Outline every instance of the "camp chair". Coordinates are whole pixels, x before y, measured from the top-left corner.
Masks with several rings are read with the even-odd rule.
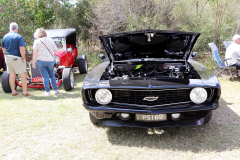
[[[215,70],[213,71],[216,76],[217,76],[221,73],[226,69],[228,69],[230,74],[232,78],[232,81],[234,81],[231,70],[232,69],[236,70],[236,66],[228,66],[228,64],[227,60],[231,60],[229,59],[224,59],[226,58],[221,59],[219,56],[218,50],[216,45],[213,43],[212,43],[207,44],[211,47],[212,51],[212,55],[215,62],[216,63]]]
[[[224,44],[226,49],[227,51],[227,49],[232,42],[233,41],[225,41],[223,42]]]

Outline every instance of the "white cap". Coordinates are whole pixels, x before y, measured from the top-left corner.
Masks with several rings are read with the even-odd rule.
[[[233,36],[233,42],[238,39],[240,39],[240,35],[237,34]]]

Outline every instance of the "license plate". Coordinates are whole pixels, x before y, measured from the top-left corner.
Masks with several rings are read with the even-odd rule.
[[[167,119],[167,118],[166,114],[162,114],[148,115],[140,114],[136,114],[135,119],[137,121],[142,121],[151,122],[162,121],[166,121]]]
[[[34,82],[39,83],[43,82],[43,81],[42,77],[38,77],[36,78],[32,78],[31,81]]]

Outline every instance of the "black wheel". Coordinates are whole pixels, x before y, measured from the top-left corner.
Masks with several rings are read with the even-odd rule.
[[[79,65],[78,63],[79,67],[79,72],[80,74],[84,74],[88,72],[88,68],[87,59],[85,55],[85,59],[79,59]]]
[[[94,124],[94,125],[99,124],[98,119],[96,118],[89,112],[90,121]]]
[[[9,81],[9,73],[8,75],[7,71],[4,71],[2,75],[1,82],[3,91],[6,93],[11,93],[12,92]]]
[[[2,63],[3,71],[6,71],[7,69],[5,61],[5,59],[3,59]]]
[[[63,85],[65,91],[69,91],[73,89],[74,87],[74,75],[72,69],[73,68],[64,68],[63,71],[62,79]]]
[[[209,123],[209,122],[212,118],[213,111],[210,111],[206,117],[204,119],[204,124]]]

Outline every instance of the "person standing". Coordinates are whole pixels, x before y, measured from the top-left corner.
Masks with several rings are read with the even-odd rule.
[[[231,60],[227,60],[229,66],[236,66],[236,67],[238,71],[238,76],[240,76],[240,35],[237,34],[233,36],[233,43],[231,43],[231,45],[227,48],[225,57],[226,59],[230,59]]]
[[[9,81],[12,92],[11,96],[16,96],[20,94],[15,90],[15,82],[16,74],[20,74],[22,87],[23,91],[22,96],[24,97],[33,96],[33,95],[28,93],[27,90],[27,81],[26,66],[25,47],[25,43],[23,38],[20,34],[16,33],[18,32],[18,24],[16,23],[11,23],[9,28],[10,32],[5,35],[4,36],[2,42],[2,49],[4,54],[5,60],[7,67],[7,71],[9,74]]]
[[[38,28],[34,34],[34,37],[37,39],[34,41],[33,50],[33,55],[32,66],[35,70],[37,64],[37,66],[38,68],[41,73],[45,90],[44,96],[48,96],[50,95],[50,91],[49,80],[50,78],[51,84],[54,90],[54,94],[58,94],[59,92],[57,88],[56,81],[54,74],[54,63],[55,65],[54,57],[54,53],[58,51],[55,43],[51,38],[47,37],[47,33],[46,32],[43,28]]]

